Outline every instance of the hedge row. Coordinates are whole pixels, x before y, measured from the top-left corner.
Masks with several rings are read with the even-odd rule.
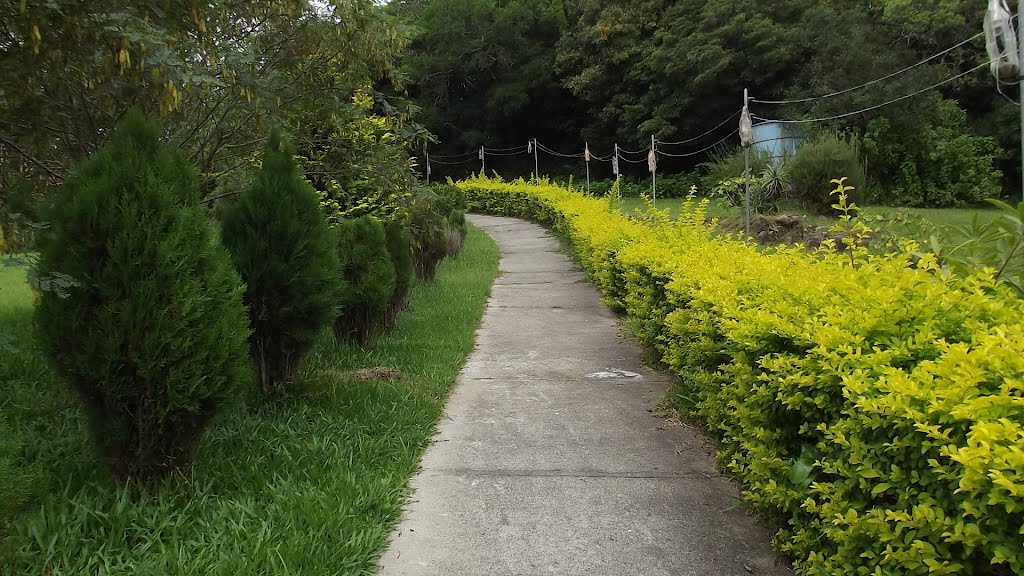
[[[704,421],[721,442],[720,462],[744,484],[747,501],[782,525],[775,543],[802,574],[1024,574],[1024,304],[983,272],[967,277],[948,276],[929,255],[911,262],[910,253],[852,258],[845,254],[784,249],[767,254],[738,239],[716,236],[705,224],[702,204],[688,203],[676,223],[659,216],[643,222],[623,216],[605,201],[547,184],[508,183],[478,178],[459,183],[474,211],[525,218],[548,224],[568,239],[584,269],[612,306],[624,311],[640,337],[655,347],[680,380],[671,400]]]

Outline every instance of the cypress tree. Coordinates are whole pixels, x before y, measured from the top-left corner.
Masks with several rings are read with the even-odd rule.
[[[335,323],[335,334],[338,339],[354,341],[364,347],[370,343],[378,327],[383,324],[395,288],[395,269],[387,248],[384,226],[381,222],[369,216],[343,222],[337,229],[338,251],[346,284],[341,300],[340,314]]]
[[[316,193],[301,172],[294,159],[295,149],[276,128],[271,133],[262,156],[262,165],[250,184],[224,215],[222,237],[246,286],[245,297],[252,328],[250,351],[264,395],[282,389],[294,380],[302,359],[312,346],[318,334],[336,318],[342,283],[341,271],[334,237],[320,208]]]
[[[242,299],[242,284],[212,225],[198,204],[198,175],[176,148],[160,143],[157,128],[132,111],[104,147],[83,163],[61,188],[47,218],[52,227],[42,240],[39,277],[58,276],[69,279],[64,290],[43,290],[36,315],[42,344],[58,371],[83,400],[92,436],[120,481],[161,476],[188,465],[204,429],[222,401],[250,376],[246,354],[248,323]]]

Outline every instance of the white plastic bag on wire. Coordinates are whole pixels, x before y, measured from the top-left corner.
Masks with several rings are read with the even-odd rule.
[[[649,153],[648,158],[648,168],[651,173],[655,173],[657,168],[657,157],[654,149],[652,148]]]
[[[739,123],[739,133],[742,147],[747,148],[753,145],[752,120],[748,108],[744,105]]]
[[[1010,12],[1004,0],[990,0],[984,21],[984,30],[986,38],[986,47],[990,60],[990,68],[994,76],[1001,81],[1016,83],[1019,79],[1020,64],[1016,34],[1012,24]]]
[[[613,173],[617,178],[620,174],[619,163],[619,159],[616,154],[612,159],[612,167]]]

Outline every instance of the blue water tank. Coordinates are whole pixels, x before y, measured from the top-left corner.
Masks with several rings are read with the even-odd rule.
[[[791,156],[799,147],[802,139],[799,125],[782,124],[775,122],[765,122],[753,125],[753,144],[752,148],[755,153],[768,155],[776,165]]]

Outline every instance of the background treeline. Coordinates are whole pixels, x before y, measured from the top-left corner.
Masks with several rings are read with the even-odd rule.
[[[586,140],[597,154],[609,154],[614,143],[633,150],[649,147],[651,134],[664,141],[684,140],[709,130],[741,107],[743,88],[761,100],[799,99],[842,90],[897,71],[981,33],[985,3],[954,0],[904,0],[821,2],[810,0],[677,0],[404,0],[389,7],[415,25],[416,32],[403,60],[411,97],[422,108],[421,121],[440,141],[430,151],[439,156],[470,152],[482,145],[498,148],[523,144],[535,137],[557,151],[578,153]],[[1020,173],[1018,109],[999,94],[987,67],[934,90],[880,109],[808,127],[808,137],[818,130],[845,132],[856,146],[880,203],[921,206],[962,204],[957,188],[968,187],[963,202],[1001,193],[1016,196]],[[927,87],[988,61],[980,36],[938,58],[888,80],[840,96],[784,106],[752,104],[752,112],[766,118],[818,118],[860,110]],[[532,171],[532,156],[490,157],[488,168],[516,176]],[[545,157],[542,173],[582,173],[582,162]],[[662,158],[664,172],[692,171],[707,155],[681,159]],[[476,161],[457,166],[434,165],[435,176],[463,176],[480,165]],[[736,126],[730,126],[679,151],[695,150],[710,144]],[[643,176],[647,166],[622,164],[624,175]],[[597,175],[609,177],[609,163],[591,163]],[[1015,86],[1003,90],[1016,98]]]

